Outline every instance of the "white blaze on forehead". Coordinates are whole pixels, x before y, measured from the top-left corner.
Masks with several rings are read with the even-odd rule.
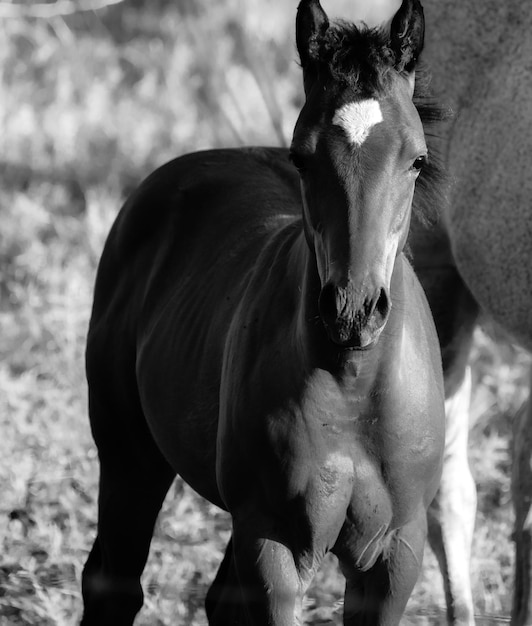
[[[378,101],[374,99],[368,99],[360,101],[348,103],[344,105],[335,112],[332,122],[342,128],[352,143],[360,147],[368,136],[372,127],[383,121],[382,112]]]

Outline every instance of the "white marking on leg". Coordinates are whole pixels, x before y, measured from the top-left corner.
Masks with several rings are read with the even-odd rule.
[[[368,136],[371,129],[377,124],[383,121],[382,112],[378,101],[374,99],[369,99],[356,102],[347,103],[335,112],[332,122],[342,128],[352,143],[360,147]]]

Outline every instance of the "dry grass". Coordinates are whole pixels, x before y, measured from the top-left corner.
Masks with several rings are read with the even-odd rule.
[[[3,144],[0,246],[0,480],[2,499],[0,506],[0,625],[37,624],[70,625],[80,618],[80,571],[95,533],[97,461],[87,422],[83,348],[96,262],[108,228],[126,193],[151,169],[174,155],[203,147],[249,143],[278,144],[280,134],[288,138],[302,96],[291,36],[291,11],[271,6],[265,15],[257,1],[225,0],[206,13],[207,1],[183,2],[181,11],[164,10],[163,21],[153,13],[121,7],[100,18],[92,14],[47,22],[6,20],[0,47],[0,126]],[[472,361],[477,382],[472,430],[471,459],[479,490],[479,511],[472,566],[477,610],[481,615],[509,615],[512,568],[509,441],[511,419],[524,399],[528,357],[478,332]],[[138,625],[181,623],[195,626],[206,623],[201,603],[227,541],[229,524],[227,517],[178,481],[164,504],[144,577],[146,600]],[[443,624],[443,593],[434,560],[428,553],[424,573],[410,602],[407,624]],[[325,564],[305,604],[308,623],[339,623],[341,584],[332,559]],[[259,85],[249,67],[266,72]],[[274,89],[268,86],[268,72],[275,76]],[[261,33],[246,40],[245,32]]]

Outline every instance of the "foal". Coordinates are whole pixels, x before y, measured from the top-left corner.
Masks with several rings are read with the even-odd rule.
[[[302,597],[326,552],[337,554],[346,582],[344,624],[397,625],[419,572],[426,532],[426,510],[439,485],[444,437],[442,373],[437,338],[425,297],[402,250],[407,236],[416,180],[428,159],[422,122],[412,101],[415,63],[423,44],[423,13],[418,0],[404,0],[388,33],[330,24],[318,0],[302,0],[297,13],[296,36],[307,98],[295,128],[289,163],[284,150],[259,148],[195,153],[170,162],[150,176],[124,206],[111,231],[99,267],[87,351],[91,424],[101,463],[98,534],[83,573],[84,624],[131,624],[142,603],[141,578],[157,513],[176,472],[207,499],[232,513],[233,535],[206,603],[209,624],[293,625],[300,611]]]

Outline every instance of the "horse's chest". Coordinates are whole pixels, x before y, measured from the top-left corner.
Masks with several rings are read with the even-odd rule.
[[[384,394],[346,392],[323,385],[318,394],[309,393],[302,404],[302,421],[305,426],[307,451],[306,456],[315,467],[310,473],[314,478],[316,495],[337,489],[341,493],[347,489],[348,501],[347,514],[362,527],[366,526],[377,533],[379,529],[400,526],[408,519],[426,497],[438,474],[441,460],[441,429],[434,429],[434,420],[427,415],[431,412],[431,407],[415,398],[398,397],[391,388]],[[299,443],[304,439],[297,435]]]
[[[381,392],[375,393],[375,385],[355,385],[347,390],[326,370],[316,370],[303,384],[290,386],[285,392],[255,385],[252,405],[243,402],[243,396],[232,393],[228,397],[241,399],[236,410],[226,415],[219,428],[219,480],[228,509],[238,508],[245,499],[260,497],[262,507],[270,511],[284,511],[288,517],[301,519],[320,536],[319,543],[331,548],[345,523],[353,523],[360,533],[360,545],[406,522],[426,498],[427,484],[437,472],[441,447],[431,431],[430,420],[425,427],[426,402],[398,396],[392,385],[378,385]],[[297,395],[290,391],[292,387],[298,389]]]

